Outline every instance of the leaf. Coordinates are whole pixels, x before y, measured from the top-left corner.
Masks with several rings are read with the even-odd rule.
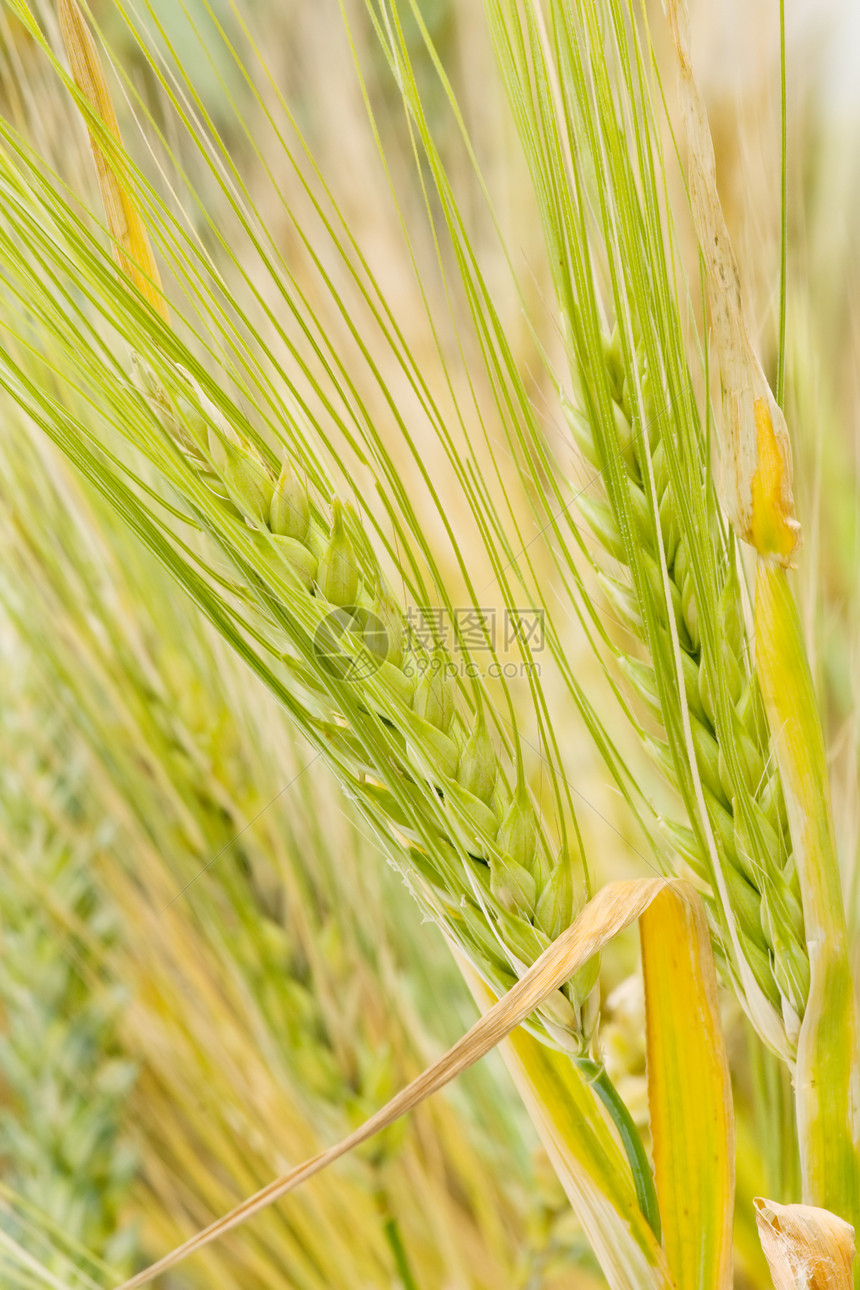
[[[115,149],[111,160],[90,121],[90,140],[98,174],[99,186],[111,234],[115,241],[114,254],[117,262],[157,312],[167,318],[167,308],[161,289],[160,277],[143,221],[118,168]],[[107,83],[95,43],[77,0],[59,0],[58,9],[61,30],[76,85],[90,110],[100,121],[103,129],[116,143],[121,145],[120,131]]]
[[[850,1290],[853,1284],[852,1267],[855,1252],[854,1229],[846,1222],[827,1210],[799,1204],[784,1205],[762,1198],[756,1198],[754,1202],[760,1240],[773,1280],[775,1290]]]
[[[646,1004],[648,1089],[656,1182],[668,1267],[679,1287],[712,1290],[731,1286],[732,1213],[734,1186],[734,1132],[729,1069],[722,1040],[716,980],[705,915],[700,901],[685,898],[683,889],[672,888],[671,895],[654,901],[640,925]]]

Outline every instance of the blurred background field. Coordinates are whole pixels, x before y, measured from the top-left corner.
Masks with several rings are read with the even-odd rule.
[[[0,396],[0,764],[0,1280],[4,1286],[105,1286],[183,1239],[280,1172],[341,1137],[466,1030],[476,1010],[439,931],[421,912],[359,814],[269,695],[9,399]],[[500,1060],[493,1054],[402,1124],[163,1280],[175,1290],[197,1287],[579,1290],[604,1283]],[[855,947],[860,929],[860,363],[860,265],[853,218],[860,201],[860,101],[843,51],[860,48],[857,19],[849,3],[789,13],[789,231],[787,401],[807,553],[802,594],[832,754],[836,818]],[[480,405],[488,396],[456,321],[464,303],[446,292],[400,114],[361,5],[348,6],[399,206],[382,168],[337,4],[247,0],[237,6],[273,72],[262,103],[284,93],[346,218],[442,400],[450,377]],[[779,228],[777,7],[694,5],[696,49],[714,132],[721,190],[767,363],[774,367]],[[547,407],[546,436],[562,436],[543,360],[560,346],[534,212],[476,0],[425,0],[420,9],[463,104],[526,299],[517,298],[479,192],[467,212],[534,401]],[[271,203],[272,125],[233,65],[202,56],[211,23],[236,24],[233,4],[158,0],[144,20],[194,73],[194,88],[241,169],[248,196],[274,233],[302,291],[318,290],[313,256],[297,230],[314,194],[291,190],[297,225]],[[752,1189],[789,1198],[796,1178],[785,1075],[754,1044],[738,1008],[725,1005],[729,1043],[742,1057],[737,1085],[739,1284],[767,1286],[751,1215]],[[33,137],[75,192],[95,190],[86,134],[10,11],[0,17],[3,114]],[[595,879],[645,873],[633,822],[599,764],[568,696],[547,679]],[[601,1046],[614,1081],[646,1132],[642,1007],[635,936],[603,966]],[[187,174],[155,177],[183,204],[194,191],[202,240],[213,257],[225,254],[207,220],[229,241],[235,215],[196,155]],[[169,135],[151,72],[128,46],[126,72]],[[348,364],[357,342],[323,294],[313,304]],[[467,182],[469,160],[438,103],[447,164]],[[569,656],[586,684],[603,681],[572,624]],[[107,0],[91,7],[119,57],[123,30]],[[414,267],[435,309],[452,313],[450,334],[432,334]],[[449,466],[428,434],[428,462],[444,496]],[[385,434],[386,410],[370,382],[363,392]],[[393,386],[403,378],[384,348],[374,358]],[[656,777],[637,747],[629,747],[644,780]],[[42,4],[45,27],[57,37],[51,4]]]

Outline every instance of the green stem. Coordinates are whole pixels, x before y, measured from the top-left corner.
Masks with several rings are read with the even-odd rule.
[[[381,1186],[377,1194],[378,1206],[383,1219],[383,1228],[403,1290],[420,1290],[411,1268],[398,1221],[392,1211],[386,1190]]]
[[[632,1176],[628,1159],[590,1077],[568,1055],[546,1047],[520,1026],[500,1046],[501,1053],[574,1210],[583,1225],[608,1285],[614,1290],[667,1290],[672,1284],[663,1250],[644,1214]],[[461,959],[461,970],[483,1012],[496,1000],[472,967]]]
[[[622,1141],[631,1169],[640,1208],[658,1242],[661,1241],[661,1223],[658,1200],[652,1170],[639,1133],[629,1111],[611,1081],[604,1067],[589,1059],[575,1059],[575,1064],[587,1077],[609,1113]]]

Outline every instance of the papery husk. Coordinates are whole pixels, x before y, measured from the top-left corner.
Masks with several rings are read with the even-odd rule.
[[[756,1219],[760,1240],[771,1274],[775,1290],[852,1290],[852,1267],[855,1251],[853,1227],[830,1211],[802,1204],[783,1205],[761,1197],[755,1199]]]

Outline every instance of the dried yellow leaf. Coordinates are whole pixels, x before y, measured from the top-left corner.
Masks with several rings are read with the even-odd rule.
[[[110,233],[115,240],[113,254],[118,265],[161,316],[167,319],[168,311],[161,289],[159,272],[141,216],[123,180],[106,154],[95,134],[90,130],[90,142],[97,170],[100,190]],[[94,40],[77,0],[59,0],[58,9],[61,31],[75,84],[117,142],[121,144],[120,130],[108,86]]]
[[[788,564],[798,542],[799,527],[793,516],[793,499],[791,491],[787,435],[778,436],[773,423],[771,408],[772,400],[759,397],[754,402],[754,416],[756,431],[757,465],[752,478],[752,518],[749,538],[759,555],[775,557],[783,564]]]
[[[642,918],[646,951],[656,950],[651,969],[660,960],[656,947],[667,937],[691,937],[695,943],[677,959],[680,1004],[674,1001],[671,981],[652,988],[660,996],[660,1045],[668,1079],[657,1073],[666,1120],[673,1119],[672,1091],[678,1081],[683,1083],[686,1056],[694,1055],[695,1077],[704,1076],[697,1112],[706,1106],[711,1130],[706,1139],[714,1149],[692,1162],[695,1171],[714,1171],[714,1177],[686,1177],[687,1206],[677,1204],[677,1188],[668,1182],[674,1249],[682,1251],[678,1270],[685,1279],[680,1280],[658,1246],[653,1248],[648,1284],[692,1290],[715,1290],[730,1283],[733,1133],[728,1079],[717,1007],[709,936],[700,897],[684,882],[659,878],[609,883],[586,905],[573,924],[556,939],[509,992],[496,1002],[456,1044],[345,1139],[274,1181],[119,1288],[129,1290],[145,1284],[281,1198],[410,1111],[494,1048],[621,931]],[[673,1136],[695,1135],[695,1124],[673,1124]],[[704,1243],[698,1230],[702,1222],[711,1222],[714,1228]],[[694,1037],[689,1033],[690,1020],[699,1029]]]
[[[801,527],[794,516],[790,444],[783,414],[773,396],[751,340],[743,306],[739,272],[718,193],[712,140],[703,99],[693,74],[689,53],[687,0],[667,0],[667,17],[678,62],[680,95],[688,144],[688,172],[691,209],[705,265],[708,300],[720,373],[722,397],[721,501],[739,537],[752,545],[763,558],[788,566],[801,540]]]

